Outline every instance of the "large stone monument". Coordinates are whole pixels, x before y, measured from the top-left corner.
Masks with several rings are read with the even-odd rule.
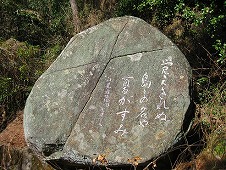
[[[59,56],[46,72],[37,80],[27,100],[24,115],[24,125],[26,141],[31,148],[45,159],[51,161],[57,160],[67,162],[76,166],[87,166],[97,164],[116,166],[147,162],[165,152],[177,142],[183,131],[186,116],[190,103],[190,90],[191,72],[190,67],[185,57],[176,46],[168,38],[155,28],[137,17],[126,17],[114,18],[86,30],[74,36]]]

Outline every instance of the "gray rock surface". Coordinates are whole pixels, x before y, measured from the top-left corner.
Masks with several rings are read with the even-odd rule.
[[[30,147],[48,160],[63,159],[78,165],[89,164],[98,164],[121,165],[130,164],[134,157],[139,157],[139,163],[145,162],[163,153],[175,143],[178,135],[182,132],[183,123],[190,104],[190,90],[191,72],[190,67],[185,57],[175,45],[162,33],[142,20],[134,17],[126,17],[114,18],[86,30],[74,36],[59,56],[46,72],[37,80],[26,102],[24,117],[25,138]]]

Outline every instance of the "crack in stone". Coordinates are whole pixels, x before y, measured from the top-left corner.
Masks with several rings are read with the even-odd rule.
[[[85,64],[79,65],[74,67],[66,68],[54,71],[47,73],[44,75],[49,75],[54,73],[66,70],[74,69],[88,65],[93,64],[99,63],[99,61],[94,61],[96,62],[92,62]]]
[[[47,72],[46,75],[52,74],[53,73],[62,71],[67,70],[74,69],[85,66],[92,64],[100,63],[100,61],[95,61],[85,64],[83,64],[73,67],[66,68],[58,70],[51,72],[51,70],[48,74]],[[101,51],[103,48],[103,46],[99,51],[98,55],[99,55]],[[72,40],[71,44],[73,42]]]
[[[118,40],[119,35],[122,33],[126,26],[128,22],[127,20],[127,22],[123,27],[121,31],[119,32],[113,45],[112,48],[110,55],[110,59],[109,60],[104,67],[103,70],[100,75],[96,83],[95,84],[95,85],[90,94],[89,99],[88,99],[80,113],[81,114],[89,101],[91,97],[93,92],[96,88],[98,83],[99,83],[100,79],[104,73],[108,65],[112,59],[111,57],[115,46]]]
[[[159,51],[169,48],[168,46],[167,48],[153,49],[155,50],[147,51],[140,51],[132,53],[128,53],[123,55],[116,56],[112,58],[111,57],[107,63],[106,66],[103,71],[103,73],[105,69],[110,61],[116,58],[118,58],[125,57],[129,55],[133,55],[141,53],[148,53],[152,52]],[[66,70],[74,69],[88,65],[93,64],[100,63],[100,61],[94,61],[96,62],[92,62],[85,64],[79,65],[75,67],[66,68],[58,70],[52,72],[46,73],[46,75],[50,75],[50,74]],[[121,34],[122,30],[118,35],[116,39],[118,40],[119,34]],[[113,50],[112,50],[110,54],[110,57],[112,56]],[[114,49],[115,44],[116,46],[117,41],[116,41],[113,46]],[[175,47],[175,45],[171,46],[169,47]],[[101,75],[100,78],[102,75],[101,73]]]
[[[123,55],[119,55],[112,58],[111,59],[111,60],[117,58],[125,57],[129,55],[135,55],[141,53],[149,53],[159,51],[170,48],[171,47],[175,47],[175,45],[165,48],[161,48],[148,51],[140,51],[132,53],[128,53]]]
[[[115,58],[111,58],[112,54],[113,54],[114,48],[118,40],[119,35],[122,33],[129,21],[127,21],[120,32],[118,34],[112,47],[112,51],[111,49],[109,60],[104,67],[94,87],[90,93],[89,97],[84,106],[75,120],[72,126],[70,134],[74,128],[75,125],[79,117],[87,105],[87,104],[90,100],[92,95],[98,84],[108,65],[112,59],[113,59]],[[82,66],[91,65],[89,64],[99,63],[97,62],[92,62],[90,63],[81,65],[74,67],[67,68],[59,70],[45,74],[48,75],[56,72],[63,71],[68,69],[72,69],[77,68]],[[63,145],[63,147],[64,147],[67,141],[70,136],[71,135],[69,135],[67,139]]]
[[[112,59],[111,57],[115,46],[118,40],[119,35],[122,33],[129,21],[127,21],[120,32],[119,32],[113,45],[112,48],[110,55],[110,59],[109,60],[104,67],[96,83],[95,84],[95,85],[91,92],[87,101],[81,111],[80,114],[82,113],[88,102],[89,102],[94,90],[95,90],[100,80],[106,69],[108,65]]]
[[[90,101],[91,97],[99,82],[107,67],[111,60],[115,58],[111,58],[111,57],[113,53],[114,48],[118,40],[119,35],[122,33],[129,21],[127,21],[120,32],[118,34],[116,37],[115,41],[112,47],[112,51],[111,49],[109,60],[104,67],[99,77],[98,78],[97,82],[96,82],[94,87],[90,93],[89,97],[84,106],[77,117],[75,121],[73,126],[72,126],[70,134],[74,128],[76,123],[79,118],[79,117],[87,105],[88,102]],[[98,63],[96,62],[91,62],[93,63],[84,64],[86,65],[94,63]],[[70,136],[71,135],[69,135],[66,141],[64,142],[67,143],[67,141]],[[81,66],[74,67],[76,68],[84,65],[79,65]],[[65,147],[65,144],[64,145]]]

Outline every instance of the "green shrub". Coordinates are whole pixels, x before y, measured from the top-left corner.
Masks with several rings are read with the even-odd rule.
[[[226,1],[220,1],[213,0],[203,1],[197,0],[199,1],[178,0],[174,1],[170,0],[144,0],[140,1],[132,0],[122,0],[118,2],[117,11],[117,16],[130,15],[134,15],[144,19],[149,22],[153,24],[162,30],[172,24],[177,20],[182,20],[181,25],[183,28],[183,34],[181,38],[186,39],[186,36],[194,42],[194,49],[196,49],[196,44],[201,42],[204,46],[207,51],[211,54],[217,54],[217,57],[211,58],[215,61],[219,60],[218,61],[224,64],[225,58],[225,46],[226,38],[225,34],[226,26]],[[209,60],[206,55],[206,51],[198,57],[201,57],[205,60]],[[172,39],[177,43],[179,39]],[[170,38],[176,38],[175,36]],[[180,44],[183,46],[185,44]]]
[[[0,9],[0,39],[6,40],[12,37],[20,41],[27,41],[29,44],[38,45],[41,47],[45,47],[49,45],[53,45],[54,41],[57,36],[61,36],[61,39],[63,44],[69,40],[72,34],[72,30],[70,26],[71,22],[67,22],[71,19],[71,14],[70,5],[69,1],[64,0],[58,1],[54,0],[48,1],[50,0],[29,0],[21,1],[8,0],[1,2]]]
[[[0,132],[7,121],[11,119],[15,116],[15,112],[24,108],[25,101],[29,94],[35,82],[40,76],[49,66],[62,50],[64,46],[57,44],[44,50],[44,51],[38,46],[31,45],[26,42],[20,42],[12,38],[6,41],[5,41],[0,44],[0,63],[1,61],[0,70],[1,73],[0,76]],[[5,118],[1,117],[1,116],[6,113]]]
[[[217,39],[219,40],[216,40],[216,42],[213,46],[218,53],[219,57],[217,61],[219,63],[223,65],[225,65],[226,63],[226,43],[222,43],[221,40]],[[224,74],[224,75],[226,74],[226,70],[223,71],[225,71]]]

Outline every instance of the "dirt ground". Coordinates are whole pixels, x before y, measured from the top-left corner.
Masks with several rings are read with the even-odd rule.
[[[24,135],[23,122],[23,113],[24,112],[21,111],[17,112],[17,117],[10,123],[7,126],[0,134],[0,170],[11,170],[20,169],[25,170],[23,169],[30,170],[54,170],[53,168],[42,160],[38,158],[35,154],[33,154],[31,150],[27,147]]]
[[[9,124],[8,125],[3,131],[4,132],[0,133],[0,145],[2,145],[9,146],[9,147],[21,149],[26,147],[26,144],[24,136],[23,123],[23,112],[21,111],[20,110],[17,114],[17,115],[16,119]]]

